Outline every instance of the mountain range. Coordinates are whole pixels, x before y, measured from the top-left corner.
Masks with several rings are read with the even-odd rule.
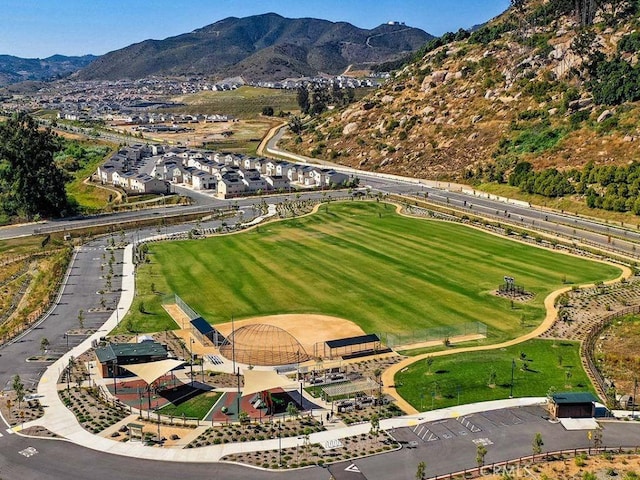
[[[341,73],[351,65],[355,69],[391,60],[418,49],[433,37],[424,31],[397,23],[382,25],[371,30],[362,29],[345,22],[333,22],[311,18],[289,19],[273,13],[242,18],[230,17],[188,33],[160,40],[147,40],[103,55],[87,67],[78,72],[77,77],[81,80],[139,78],[155,75],[203,75],[220,78],[242,75],[247,81],[266,80],[281,80],[286,78]]]
[[[285,148],[307,155],[313,155],[358,168],[417,177],[505,183],[518,164],[537,172],[552,167],[564,172],[594,164],[619,165],[640,160],[637,146],[640,141],[640,33],[636,30],[640,17],[640,5],[631,1],[602,0],[594,10],[588,0],[525,0],[476,30],[452,32],[431,41],[378,90],[356,103],[302,120],[307,127],[300,137],[292,135],[285,139]]]
[[[98,57],[91,55],[87,55],[78,57],[74,56],[55,55],[44,59],[31,59],[23,58],[7,55],[0,55],[0,87],[14,83],[25,81],[46,81],[58,79],[73,73],[94,61]]]

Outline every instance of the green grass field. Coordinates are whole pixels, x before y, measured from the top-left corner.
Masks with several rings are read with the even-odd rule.
[[[332,315],[352,320],[368,332],[406,332],[411,330],[479,321],[488,325],[490,343],[515,337],[537,325],[544,317],[543,299],[548,293],[562,286],[561,279],[575,284],[614,278],[621,272],[617,268],[511,241],[460,225],[398,216],[393,205],[373,202],[331,203],[314,215],[268,224],[244,233],[199,240],[150,244],[150,263],[139,267],[137,278],[137,299],[124,326],[141,331],[162,330],[170,321],[161,306],[162,295],[178,294],[211,323],[228,322],[233,314],[236,319],[256,316],[289,313],[312,313]],[[510,301],[491,294],[507,274],[536,294],[534,301],[511,308]],[[140,313],[138,306],[143,301],[145,314]],[[520,319],[523,315],[527,322],[523,329]]]
[[[423,411],[431,409],[434,391],[433,404],[434,409],[476,402],[509,398],[510,392],[512,363],[515,359],[513,397],[545,396],[552,386],[557,391],[589,391],[594,393],[592,385],[582,367],[579,354],[579,342],[545,340],[535,339],[509,348],[496,350],[464,353],[432,358],[433,362],[430,368],[425,359],[411,365],[396,375],[395,380],[399,394],[418,410]],[[492,372],[495,372],[494,384],[490,386]],[[527,356],[521,360],[521,352]],[[527,364],[527,370],[523,369],[523,364]],[[566,378],[569,371],[571,378]],[[458,402],[458,391],[461,395]]]
[[[175,98],[176,101],[183,102],[187,106],[181,106],[175,109],[183,113],[202,113],[209,114],[213,113],[228,114],[241,118],[251,118],[260,115],[264,107],[272,106],[276,115],[281,111],[290,112],[300,111],[296,99],[296,92],[291,90],[270,89],[247,86],[242,86],[236,90],[217,92],[201,92]]]
[[[181,417],[183,415],[187,418],[193,418],[204,419],[205,416],[218,400],[222,394],[221,392],[210,392],[199,395],[177,405],[169,404],[159,410],[162,415]]]

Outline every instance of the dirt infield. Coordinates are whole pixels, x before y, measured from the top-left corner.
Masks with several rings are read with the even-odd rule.
[[[352,322],[341,318],[323,315],[301,314],[288,314],[259,317],[255,317],[234,322],[235,329],[246,325],[259,324],[266,324],[275,326],[285,330],[296,338],[310,356],[314,356],[314,345],[318,342],[354,336],[364,335],[366,333],[358,326]],[[232,333],[232,323],[214,325],[216,329],[226,336]]]
[[[188,316],[175,304],[164,304],[163,307],[181,329],[190,329],[190,320]]]

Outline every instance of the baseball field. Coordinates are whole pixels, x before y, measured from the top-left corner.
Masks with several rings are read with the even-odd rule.
[[[543,299],[552,291],[565,286],[615,278],[621,271],[613,266],[513,241],[458,224],[398,215],[393,205],[373,202],[331,203],[308,216],[268,224],[237,234],[212,237],[204,240],[165,242],[148,245],[150,262],[138,268],[136,303],[123,325],[138,331],[154,331],[176,327],[161,306],[163,296],[176,293],[212,324],[228,322],[232,315],[237,319],[283,314],[322,314],[350,320],[367,332],[405,333],[414,330],[482,321],[488,328],[487,344],[515,337],[534,328],[544,319]],[[493,295],[505,276],[509,276],[535,296],[527,302],[516,302]]]

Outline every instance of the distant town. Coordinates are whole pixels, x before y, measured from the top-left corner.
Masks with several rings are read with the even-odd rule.
[[[136,80],[92,81],[82,81],[70,80],[59,82],[48,83],[36,92],[0,98],[0,108],[5,111],[34,110],[49,110],[58,112],[60,118],[77,121],[111,121],[144,114],[164,108],[179,108],[182,104],[167,99],[175,96],[193,94],[200,92],[232,91],[244,85],[265,88],[294,90],[304,85],[334,85],[342,89],[348,89],[378,87],[389,75],[382,73],[363,79],[344,76],[330,77],[313,77],[276,81],[245,82],[242,78],[234,78],[218,82],[202,79],[172,79],[161,77],[152,77]]]

